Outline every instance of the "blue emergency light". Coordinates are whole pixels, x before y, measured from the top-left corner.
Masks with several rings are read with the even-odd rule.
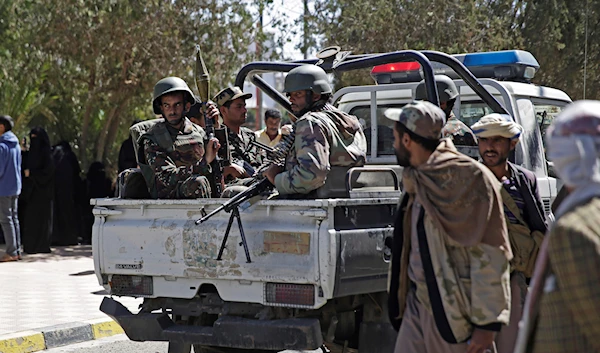
[[[529,83],[539,68],[539,64],[533,55],[527,51],[517,50],[507,50],[503,51],[460,54],[453,55],[456,59],[460,61],[478,78],[491,78],[499,80],[508,80]],[[378,84],[413,82],[417,82],[423,79],[423,75],[420,66],[417,62],[402,62],[375,66],[371,71],[371,75]],[[435,74],[443,74],[448,76],[454,80],[460,77],[449,67],[440,63],[432,62],[432,66]]]

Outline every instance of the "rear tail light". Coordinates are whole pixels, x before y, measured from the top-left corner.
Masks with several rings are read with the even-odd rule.
[[[307,284],[296,284],[274,283],[266,283],[265,288],[265,292],[266,304],[274,306],[296,307],[301,308],[314,306],[315,300],[315,290],[313,285]]]
[[[111,289],[111,294],[114,295],[146,296],[151,296],[153,293],[153,280],[151,276],[143,276],[121,275],[113,275],[109,282]]]

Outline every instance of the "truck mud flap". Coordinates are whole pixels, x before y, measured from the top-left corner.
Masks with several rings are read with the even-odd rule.
[[[223,316],[216,320],[213,326],[204,326],[182,325],[174,323],[168,315],[163,313],[145,313],[133,314],[119,302],[106,296],[101,303],[100,310],[112,318],[121,326],[128,337],[134,341],[165,341],[196,344],[211,346],[247,349],[258,349],[279,351],[288,349],[295,350],[315,350],[323,344],[320,326],[318,319],[303,318],[299,319],[255,320],[229,316]]]

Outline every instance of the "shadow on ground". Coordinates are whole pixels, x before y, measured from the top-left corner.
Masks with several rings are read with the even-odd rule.
[[[76,245],[74,246],[59,246],[51,247],[51,253],[45,254],[23,254],[21,262],[48,262],[62,260],[69,258],[73,259],[86,258],[92,258],[92,245]],[[0,254],[5,254],[5,245],[0,245]]]

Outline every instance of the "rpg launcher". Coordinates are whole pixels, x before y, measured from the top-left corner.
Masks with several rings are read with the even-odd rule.
[[[204,116],[205,124],[205,130],[209,139],[217,137],[221,145],[216,158],[211,164],[213,177],[209,179],[213,198],[219,198],[223,190],[223,178],[222,171],[224,166],[229,162],[228,153],[229,149],[227,135],[224,129],[215,129],[213,120],[207,116],[207,105],[209,98],[210,77],[201,53],[200,46],[196,44],[195,84],[199,94],[201,109]]]

